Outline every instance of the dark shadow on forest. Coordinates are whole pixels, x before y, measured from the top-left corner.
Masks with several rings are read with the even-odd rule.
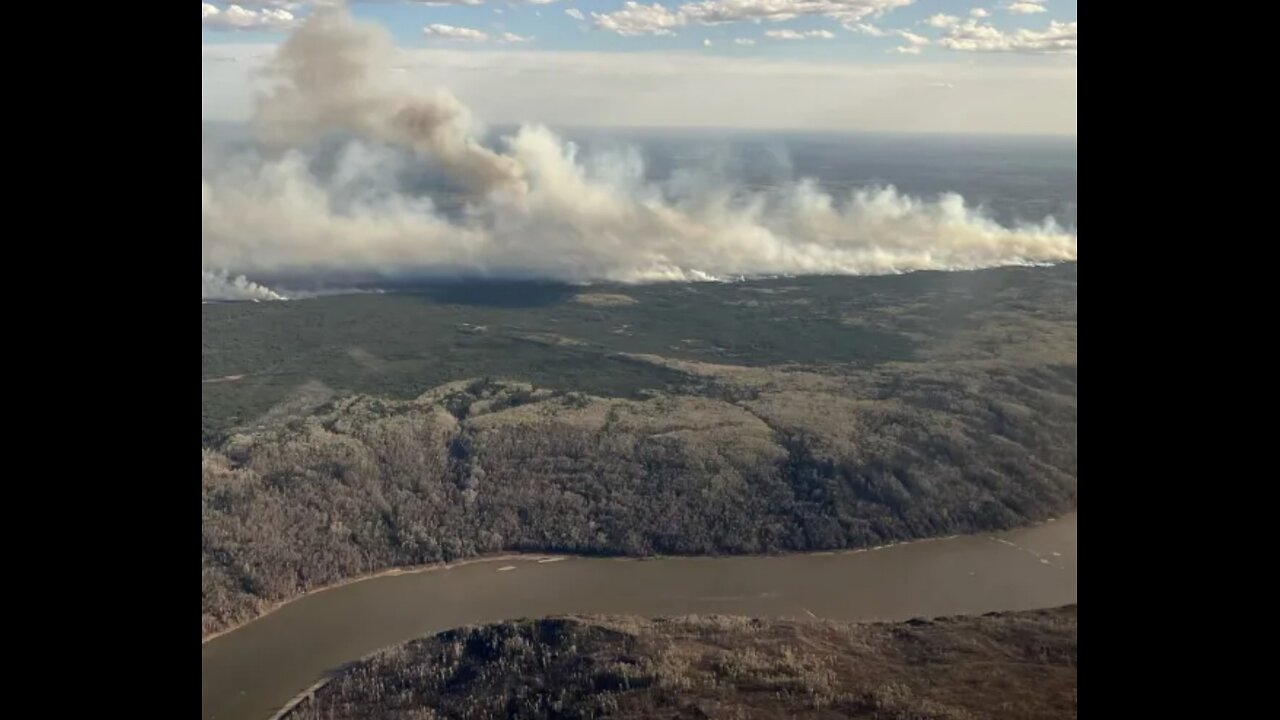
[[[576,292],[575,286],[549,281],[504,280],[458,280],[424,285],[414,288],[412,292],[419,293],[439,304],[506,308],[521,308],[544,307],[563,303]]]

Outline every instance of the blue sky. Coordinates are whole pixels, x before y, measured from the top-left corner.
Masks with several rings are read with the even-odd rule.
[[[623,9],[624,0],[528,2],[483,2],[472,0],[434,4],[412,1],[349,2],[353,16],[383,23],[403,47],[455,46],[494,43],[504,31],[529,39],[529,47],[572,51],[647,52],[697,49],[710,52],[773,57],[811,57],[818,55],[845,60],[880,61],[904,43],[892,30],[905,30],[927,38],[946,37],[946,29],[930,26],[930,17],[947,15],[1012,34],[1018,30],[1044,31],[1050,22],[1075,22],[1077,10],[1076,0],[976,2],[972,0],[919,0],[901,5],[902,0],[868,0],[864,3],[830,3],[835,14],[851,6],[854,16],[864,8],[871,10],[863,19],[845,23],[836,16],[819,13],[801,14],[789,20],[748,19],[711,25],[690,23],[674,28],[671,35],[641,34],[625,36],[601,26],[601,21]],[[285,36],[284,31],[231,30],[211,21],[202,28],[202,42],[277,42]],[[477,30],[488,34],[491,40],[480,42],[427,36],[422,29],[432,23]],[[276,7],[300,19],[309,12],[308,3],[285,0],[241,0],[239,5],[250,12]],[[811,37],[798,40],[772,39],[764,33],[777,30],[828,31],[834,38]],[[880,37],[852,31],[843,26],[865,24],[887,32]],[[656,3],[674,13],[686,2]],[[201,2],[224,11],[235,3]],[[786,6],[785,0],[761,0],[760,5]],[[585,19],[577,20],[565,11],[578,10]],[[978,19],[969,14],[976,8],[987,13]],[[811,0],[799,0],[795,5],[822,5]],[[734,39],[753,40],[755,45],[735,44]],[[956,52],[939,47],[934,52]],[[638,3],[648,8],[655,3]]]
[[[743,103],[737,96],[723,98],[737,109],[717,114],[715,96],[722,77],[756,73],[759,88],[779,102],[798,102],[795,124],[889,130],[905,124],[907,130],[1075,134],[1076,6],[1075,0],[703,0],[696,2],[553,1],[487,2],[480,0],[371,0],[347,4],[353,16],[383,25],[412,62],[405,65],[425,81],[450,84],[464,100],[496,111],[498,121],[518,120],[511,96],[523,89],[511,76],[532,67],[565,68],[567,63],[599,67],[599,77],[586,78],[582,88],[599,88],[600,101],[609,104],[613,83],[635,81],[625,100],[634,105],[636,88],[673,108],[671,124],[715,125],[742,115]],[[249,76],[233,73],[224,61],[234,59],[243,67],[278,43],[322,1],[243,0],[238,4],[202,1],[202,111],[206,117],[232,117],[247,114]],[[615,123],[608,112],[576,106],[565,89],[548,85],[529,109],[533,115]],[[746,125],[764,127],[793,124],[762,100]],[[972,89],[968,94],[920,99],[921,86],[937,90]],[[872,102],[902,105],[901,112],[854,112]],[[838,107],[818,100],[822,94],[845,93],[854,96]],[[810,83],[809,95],[799,98],[786,82]],[[698,91],[688,88],[702,77],[707,103],[696,102]],[[647,105],[638,114],[650,123],[663,117]],[[573,67],[575,75],[590,75],[591,68]],[[674,67],[660,68],[684,62],[685,77]]]

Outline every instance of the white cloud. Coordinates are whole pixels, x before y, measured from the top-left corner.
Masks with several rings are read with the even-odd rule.
[[[1010,32],[1004,32],[994,27],[970,20],[949,30],[937,43],[951,50],[977,52],[994,52],[1036,54],[1077,54],[1077,21],[1065,22],[1051,21],[1044,31],[1021,29]]]
[[[244,7],[265,7],[281,9],[295,10],[307,3],[300,0],[241,0],[235,4]]]
[[[705,0],[681,5],[679,9],[696,22],[709,24],[767,20],[772,21],[782,21],[805,15],[822,15],[849,22],[880,15],[889,10],[911,4],[915,0]]]
[[[742,22],[783,21],[802,16],[825,16],[844,22],[856,22],[869,17],[877,17],[890,10],[911,4],[915,0],[702,0],[698,2],[688,2],[671,9],[656,2],[650,5],[629,1],[616,11],[604,13],[591,13],[596,27],[623,35],[671,35],[674,29],[693,24],[712,25]]]
[[[1011,3],[1004,8],[1011,14],[1031,14],[1047,12],[1047,10],[1041,3],[1042,0],[1021,0]]]
[[[709,39],[704,38],[702,43],[704,47],[711,47],[713,42]]]
[[[985,18],[990,15],[989,11],[983,8],[974,8],[969,11],[969,15],[975,18]]]
[[[430,6],[476,6],[483,5],[486,0],[402,0],[405,2]],[[536,5],[543,5],[558,2],[558,0],[507,0],[511,4],[521,3]],[[341,4],[342,0],[328,0],[337,4]],[[379,0],[365,0],[365,2],[376,2]]]
[[[404,2],[429,6],[477,6],[485,4],[486,0],[401,0]],[[524,4],[541,5],[558,2],[558,0],[507,0],[509,4],[524,3]],[[312,0],[317,1],[328,2],[331,4],[342,4],[343,0]],[[364,2],[377,2],[381,0],[364,0]],[[352,2],[358,2],[361,0],[348,0]]]
[[[480,43],[492,40],[502,43],[527,43],[533,41],[533,36],[522,36],[509,32],[492,35],[483,31],[471,28],[454,26],[445,24],[430,24],[423,28],[424,35],[445,40]]]
[[[684,26],[687,22],[686,17],[679,13],[674,13],[658,3],[647,6],[630,0],[619,9],[611,13],[591,13],[596,27],[625,36],[654,35],[674,35],[673,29]]]
[[[931,16],[926,20],[926,24],[935,28],[946,28],[954,26],[960,22],[960,18],[956,16],[939,13]]]
[[[296,17],[286,9],[266,7],[260,10],[252,10],[236,4],[227,5],[224,9],[209,3],[202,3],[202,29],[225,31],[239,30],[284,31],[296,25]]]
[[[756,44],[756,40],[749,38],[736,38],[732,41],[737,45],[744,46],[752,46]]]
[[[450,40],[474,42],[483,42],[489,39],[488,33],[474,29],[443,24],[429,24],[422,29],[425,36]]]
[[[863,23],[854,25],[844,24],[845,28],[853,32],[876,37],[897,36],[906,41],[905,45],[893,48],[887,52],[908,55],[920,55],[922,47],[930,44],[929,38],[906,30],[886,30],[867,24]],[[957,23],[959,19],[952,16],[936,15],[925,22],[936,27],[946,27],[946,22],[938,18],[949,18]]]
[[[873,37],[882,37],[887,36],[888,32],[876,26],[866,23],[845,23],[843,27],[852,32]]]
[[[564,11],[567,16],[580,21],[585,20],[585,16],[581,11],[576,8],[568,8]]]
[[[487,0],[399,0],[405,3],[423,5],[433,7],[464,6],[480,6],[485,4]],[[558,2],[558,0],[505,0],[508,5],[520,4],[543,5]],[[366,3],[387,2],[387,0],[311,0],[315,2],[324,2],[335,5],[340,5],[345,2],[349,3],[360,2]]]
[[[786,40],[800,40],[814,38],[831,39],[835,37],[834,33],[824,30],[798,31],[787,29],[782,30],[771,30],[764,33],[765,36],[773,39]]]

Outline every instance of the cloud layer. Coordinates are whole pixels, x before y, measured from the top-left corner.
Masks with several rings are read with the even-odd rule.
[[[247,8],[241,5],[233,4],[222,7],[209,3],[202,3],[202,28],[214,30],[245,30],[280,31],[294,27],[297,21],[294,15],[281,2],[280,7],[265,6],[260,9]]]
[[[913,4],[914,0],[701,0],[668,5],[628,0],[615,10],[590,13],[591,27],[622,36],[673,36],[686,26],[779,23],[805,17],[822,17],[838,23],[854,34],[872,37],[900,36],[908,42],[889,51],[917,56],[928,45],[954,51],[989,52],[1034,55],[1057,54],[1074,56],[1077,52],[1076,21],[1050,21],[1044,30],[1025,28],[1005,30],[989,23],[990,11],[980,7],[971,8],[965,21],[958,15],[937,12],[918,24],[941,32],[928,39],[901,29],[882,28],[869,22],[897,8]],[[282,32],[298,27],[303,20],[295,14],[343,8],[346,0],[242,0],[232,4],[202,2],[202,26],[204,30]],[[510,44],[532,42],[531,36],[432,22],[421,29],[428,40],[478,44],[489,43]],[[763,37],[776,40],[836,39],[831,30],[782,28],[763,31]],[[1048,12],[1043,0],[1010,0],[998,8],[1011,15],[1033,15]],[[427,5],[481,5],[483,0],[415,0]],[[585,22],[588,16],[575,7],[564,8],[567,17]],[[530,4],[545,4],[556,0],[523,0]]]
[[[641,2],[630,1],[614,12],[592,13],[593,22],[597,28],[623,35],[670,35],[678,28],[690,25],[715,25],[743,22],[780,22],[804,16],[824,16],[843,22],[854,22],[870,17],[875,17],[895,8],[911,4],[914,0],[705,0],[681,4],[672,9],[656,2],[647,5]]]
[[[1067,22],[1050,21],[1046,30],[1019,29],[1009,32],[1002,31],[992,26],[971,20],[951,25],[942,38],[938,40],[938,44],[948,49],[960,51],[1038,54],[1061,54],[1074,55],[1077,51],[1077,21]]]

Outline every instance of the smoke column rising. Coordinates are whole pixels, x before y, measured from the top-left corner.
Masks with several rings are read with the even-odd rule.
[[[238,301],[247,300],[255,301],[266,300],[285,300],[285,296],[259,284],[247,280],[243,275],[231,278],[224,272],[218,273],[202,271],[202,300],[234,300]]]
[[[539,125],[522,126],[497,152],[480,144],[466,107],[446,91],[420,94],[392,84],[393,41],[380,25],[360,23],[340,9],[317,11],[280,47],[266,70],[276,87],[258,100],[253,123],[261,147],[232,153],[202,144],[202,289],[224,285],[272,292],[229,274],[291,274],[317,277],[342,273],[404,274],[448,272],[532,276],[569,280],[663,281],[760,274],[878,274],[928,269],[952,270],[1077,259],[1077,238],[1051,221],[1007,229],[966,204],[957,194],[926,202],[890,188],[868,188],[837,199],[807,180],[752,193],[686,172],[667,184],[647,182],[636,153],[579,159],[576,148]],[[444,214],[428,197],[400,186],[406,149],[468,192],[463,212]],[[317,140],[349,134],[331,172],[314,172]]]
[[[411,148],[440,162],[451,174],[479,192],[504,187],[523,192],[520,168],[510,159],[481,146],[474,138],[468,109],[446,92],[419,98],[386,83],[395,49],[388,34],[377,26],[357,24],[343,11],[320,11],[282,45],[267,68],[267,76],[278,83],[274,92],[258,100],[254,124],[261,138],[270,145],[283,146],[312,141],[330,132],[347,131]]]

